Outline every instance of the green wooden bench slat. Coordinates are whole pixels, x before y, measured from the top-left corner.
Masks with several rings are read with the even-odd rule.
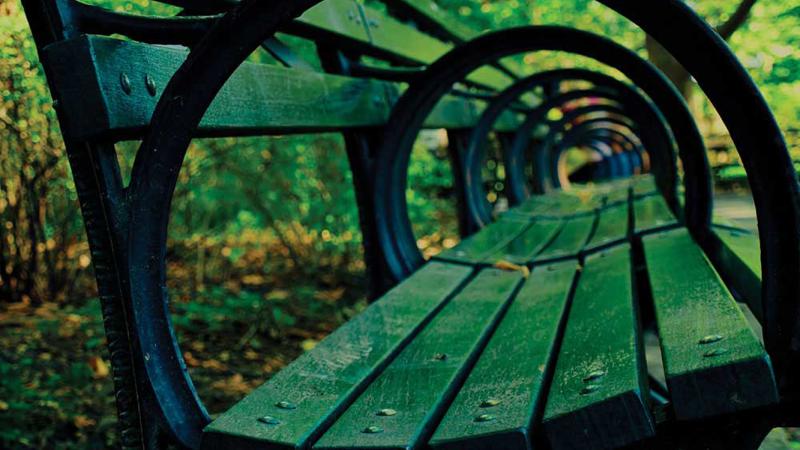
[[[482,263],[531,226],[530,221],[516,220],[508,218],[501,219],[485,227],[463,241],[456,246],[441,253],[433,258],[449,261],[454,261],[466,263]]]
[[[630,198],[630,185],[617,185],[614,189],[610,190],[606,195],[605,200],[605,205],[610,206],[622,203],[627,203]]]
[[[303,27],[311,27],[329,33],[340,39],[345,39],[361,47],[367,47],[374,55],[390,55],[406,62],[426,64],[432,63],[451,49],[451,44],[443,42],[370,7],[361,5],[352,0],[327,0],[306,11],[293,26],[303,36]],[[482,67],[467,78],[476,84],[495,89],[501,89],[511,83],[511,78],[499,70],[492,67]],[[367,18],[365,24],[362,15]]]
[[[508,212],[509,215],[531,217],[547,217],[554,218],[582,214],[587,214],[592,213],[594,209],[602,205],[602,198],[588,194],[583,197],[579,197],[578,195],[561,191],[542,195],[533,196]]]
[[[761,292],[762,280],[760,245],[759,237],[757,233],[740,230],[727,229],[719,227],[713,227],[714,234],[720,240],[718,261],[721,266],[725,280],[746,302],[755,316],[759,319],[763,317]]]
[[[677,221],[661,195],[656,194],[641,198],[635,199],[633,203],[634,215],[634,226],[636,232],[640,232],[669,226],[677,224]]]
[[[244,63],[229,79],[200,123],[199,135],[254,134],[270,130],[303,129],[334,129],[349,125],[378,126],[388,119],[388,108],[382,100],[385,96],[384,83],[373,80],[351,78],[250,63]],[[53,69],[55,85],[59,87],[62,107],[70,109],[70,116],[88,118],[69,131],[72,136],[81,138],[90,137],[106,132],[127,133],[141,132],[148,125],[161,91],[189,53],[184,48],[149,45],[99,36],[84,36],[47,47],[44,55]],[[156,95],[149,95],[144,82],[146,74],[154,81],[158,91]],[[131,93],[127,94],[121,89],[120,78],[124,73],[132,83]]]
[[[522,279],[521,273],[486,269],[449,302],[438,314],[359,397],[320,439],[314,447],[320,449],[346,448],[373,449],[397,449],[418,448],[432,431],[431,426],[444,411],[460,379],[466,376],[466,371],[478,354]],[[389,409],[395,414],[381,416],[381,411]]]
[[[435,2],[431,0],[383,0],[388,4],[402,4],[412,9],[421,15],[425,17],[431,22],[436,24],[455,38],[459,40],[467,40],[477,36],[479,32],[458,20],[454,20],[452,16],[446,12]]]
[[[643,351],[632,287],[630,249],[629,245],[621,245],[609,250],[589,257],[578,282],[560,349],[543,421],[548,438],[554,449],[596,448],[600,449],[621,447],[654,435],[654,425],[646,401],[647,393]]]
[[[364,13],[368,21],[372,45],[382,52],[389,53],[406,61],[424,64],[431,64],[453,48],[451,44],[445,43],[413,28],[381,12],[363,5]],[[477,84],[497,90],[505,89],[513,80],[507,75],[494,67],[484,66],[467,75],[468,80]]]
[[[530,427],[535,415],[540,415],[544,401],[543,383],[547,368],[554,362],[557,332],[566,308],[571,285],[577,268],[576,260],[573,260],[535,269],[518,294],[437,430],[430,443],[434,448],[450,449],[479,448],[530,449]]]
[[[586,215],[569,218],[565,221],[557,236],[550,242],[544,250],[537,255],[536,260],[541,260],[575,256],[583,249],[590,236],[595,220],[595,215]]]
[[[296,20],[300,24],[305,25],[324,30],[337,36],[360,42],[364,45],[370,45],[370,37],[361,17],[361,13],[360,8],[357,2],[353,0],[326,0],[311,8]]]
[[[204,432],[203,447],[210,449],[220,448],[222,443],[244,445],[268,444],[275,448],[293,448],[307,445],[352,399],[407,342],[465,280],[472,272],[468,267],[431,262],[318,344],[315,349],[303,355],[207,426]],[[268,424],[258,420],[266,416],[274,417],[280,423]],[[279,401],[291,404],[292,409],[280,408]]]
[[[632,187],[634,196],[638,197],[643,196],[654,194],[658,192],[658,190],[654,176],[650,174],[646,174],[642,175],[638,175],[632,179]]]
[[[666,377],[675,413],[678,419],[695,419],[747,409],[777,402],[777,392],[769,358],[739,307],[701,250],[686,230],[682,228],[645,237],[643,243],[652,291]]]
[[[384,0],[384,3],[392,5],[402,5],[414,11],[418,17],[424,17],[427,22],[433,24],[442,31],[449,35],[450,38],[456,41],[465,41],[473,38],[481,34],[481,30],[477,30],[469,26],[458,20],[451,14],[442,9],[436,2],[429,0]],[[526,73],[525,68],[516,61],[510,58],[503,58],[500,62],[501,66],[506,68],[516,75],[521,76]]]
[[[605,196],[604,202],[606,206],[628,201],[630,196],[632,186],[636,181],[637,177],[635,177],[611,180],[602,182],[595,185],[595,190],[600,194]]]
[[[554,220],[538,219],[528,228],[487,258],[487,262],[491,264],[501,260],[507,261],[516,264],[525,264],[530,263],[541,250],[545,248],[560,230],[562,223],[558,220]]]
[[[596,228],[587,247],[589,249],[607,245],[623,240],[628,236],[629,226],[629,205],[626,203],[615,206],[611,206],[598,211],[598,220]]]
[[[554,203],[558,201],[555,196],[539,195],[534,195],[527,199],[517,206],[508,211],[506,214],[512,216],[522,216],[527,218],[531,217],[544,216],[552,208]]]
[[[198,130],[198,136],[234,135],[320,131],[382,126],[388,119],[391,106],[386,96],[393,84],[380,81],[294,70],[282,67],[245,63],[229,79],[205,115]],[[83,121],[67,124],[69,136],[85,139],[108,134],[133,138],[141,135],[149,122],[161,91],[189,53],[181,48],[150,45],[99,36],[82,36],[47,47],[43,54],[52,68],[54,83],[62,100],[61,105],[71,117],[83,117]],[[477,121],[481,107],[477,102],[447,95],[428,117],[424,126],[431,128],[467,128]],[[119,82],[122,72],[131,80],[132,88],[130,94],[124,93]],[[147,91],[144,81],[146,75],[150,76],[159,90],[155,97]],[[504,127],[514,127],[515,116],[504,121]]]

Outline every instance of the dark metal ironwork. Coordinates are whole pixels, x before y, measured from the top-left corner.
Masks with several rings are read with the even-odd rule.
[[[193,43],[192,52],[164,90],[136,158],[130,188],[124,188],[111,144],[88,143],[65,137],[92,250],[109,341],[124,447],[164,447],[168,443],[196,449],[209,418],[187,373],[171,325],[167,304],[165,256],[170,204],[185,153],[200,120],[225,81],[254,49],[320,0],[229,1],[225,0],[169,0],[165,2],[210,14],[227,13],[214,19],[174,18],[167,22],[203,37]],[[719,37],[679,0],[662,0],[648,3],[600,0],[641,25],[679,59],[705,89],[728,126],[746,167],[758,211],[764,274],[764,326],[767,345],[780,376],[785,397],[794,394],[796,381],[791,376],[800,364],[800,331],[796,322],[800,288],[800,192],[782,136],[759,91]],[[710,216],[710,186],[704,150],[695,126],[677,94],[656,71],[623,48],[591,34],[557,27],[527,27],[488,34],[452,51],[419,77],[397,105],[377,161],[359,170],[374,171],[374,216],[377,240],[388,276],[392,281],[403,278],[423,263],[415,244],[405,208],[406,169],[410,146],[426,115],[436,102],[470,71],[506,55],[531,50],[564,50],[587,56],[621,69],[658,107],[677,144],[686,174],[686,218],[696,237],[705,236]],[[71,31],[52,1],[23,0],[39,48],[63,38]],[[563,140],[598,139],[600,134],[591,133],[587,123],[566,132]],[[772,424],[787,420],[788,412],[778,419],[766,414],[753,418],[760,434],[769,416]],[[145,34],[150,22],[137,18],[131,32]],[[193,27],[208,19],[214,22],[202,33]],[[677,428],[691,429],[694,424],[673,424]],[[682,24],[681,33],[674,33],[674,23]],[[361,147],[374,148],[374,141]]]
[[[430,67],[425,76],[416,81],[396,105],[378,162],[379,181],[376,192],[381,242],[389,259],[388,264],[396,278],[401,279],[425,262],[416,246],[406,210],[405,194],[407,165],[410,148],[424,119],[438,99],[457,81],[478,67],[508,55],[536,50],[556,50],[572,52],[593,58],[617,68],[641,88],[660,108],[667,119],[680,146],[684,168],[698,178],[700,184],[710,185],[702,140],[682,98],[671,84],[651,65],[623,47],[596,35],[560,27],[524,27],[495,32],[476,39],[450,52]],[[707,191],[687,192],[687,200],[695,202],[698,194],[710,203],[710,187]],[[707,217],[702,220],[692,217],[688,224],[696,227],[711,220]]]
[[[471,172],[463,177],[474,182],[467,186],[469,190],[467,204],[470,220],[481,226],[488,224],[492,219],[480,181],[480,163],[484,157],[484,143],[494,123],[510,102],[528,90],[551,83],[569,80],[589,81],[597,86],[594,90],[569,92],[549,98],[530,113],[517,132],[512,144],[505,153],[508,183],[508,198],[514,205],[529,195],[521,170],[525,165],[519,158],[527,147],[535,127],[544,120],[549,110],[562,104],[579,98],[584,94],[623,103],[642,123],[646,145],[658,159],[655,168],[657,181],[669,203],[677,211],[676,179],[677,173],[671,141],[671,135],[660,112],[631,87],[609,76],[578,69],[567,69],[539,73],[520,80],[499,94],[484,112],[479,122],[473,129],[470,144],[466,150],[465,165]],[[695,128],[684,133],[696,132]]]

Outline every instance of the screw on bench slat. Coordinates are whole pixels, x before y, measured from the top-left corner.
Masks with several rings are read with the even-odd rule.
[[[501,402],[500,400],[496,399],[488,399],[484,401],[483,401],[480,406],[482,408],[487,408],[494,407],[500,404]]]
[[[289,410],[293,410],[297,408],[297,406],[293,403],[286,401],[280,401],[275,404],[276,407],[283,409]]]
[[[728,351],[727,349],[723,348],[717,348],[708,351],[703,354],[704,357],[714,357],[722,355],[727,353]]]
[[[595,392],[599,390],[601,386],[593,384],[591,384],[584,387],[580,390],[580,394],[583,395],[587,395]]]
[[[495,416],[488,414],[482,414],[474,418],[475,422],[488,422],[493,421],[497,418]]]
[[[124,93],[129,94],[131,94],[132,90],[130,79],[127,74],[123,72],[123,73],[120,74],[120,84],[122,89]]]
[[[588,383],[589,382],[595,381],[601,378],[606,375],[606,372],[602,370],[595,370],[586,375],[587,376],[583,378],[583,381]]]
[[[385,408],[380,410],[376,413],[376,415],[385,417],[394,416],[397,414],[397,411],[393,409],[389,408]]]
[[[146,74],[145,77],[145,85],[148,92],[151,96],[155,96],[156,95],[157,89],[155,81],[150,74]]]
[[[362,430],[362,433],[371,434],[375,434],[384,432],[382,428],[378,426],[370,426]]]
[[[719,335],[709,335],[700,339],[698,342],[701,345],[705,345],[717,342],[723,339],[723,336]]]
[[[277,425],[281,423],[280,420],[276,419],[275,417],[269,416],[262,416],[264,417],[259,417],[257,420],[262,423],[269,425]]]

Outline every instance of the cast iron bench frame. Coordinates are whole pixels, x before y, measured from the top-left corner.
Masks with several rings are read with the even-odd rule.
[[[451,94],[452,115],[445,107],[431,127],[450,128],[462,235],[468,236],[491,221],[475,173],[486,149],[479,143],[492,128],[500,134],[513,131],[528,106],[520,94],[546,82],[529,80],[498,60],[507,54],[545,49],[567,51],[592,57],[621,70],[652,99],[657,108],[618,88],[610,96],[625,97],[631,112],[646,112],[646,133],[633,133],[651,153],[657,184],[668,204],[719,265],[732,259],[711,225],[711,186],[701,138],[684,106],[659,76],[620,48],[587,33],[555,27],[532,27],[507,30],[476,38],[470,31],[447,29],[416,2],[392,1],[390,9],[417,21],[423,29],[462,45],[438,58],[450,48],[419,32],[413,37],[437,50],[417,57],[391,41],[380,41],[382,27],[413,31],[396,20],[349,1],[328,0],[303,19],[292,21],[320,1],[167,1],[197,15],[157,19],[120,15],[67,0],[27,0],[23,1],[57,106],[90,242],[107,330],[124,447],[159,447],[168,442],[196,448],[208,418],[185,371],[164,304],[164,254],[169,201],[186,148],[193,136],[229,134],[231,123],[201,124],[202,118],[223,85],[251,52],[261,45],[300,78],[307,67],[286,46],[271,36],[279,29],[320,43],[320,58],[328,73],[350,76],[362,81],[326,78],[323,83],[350,83],[362,96],[350,112],[369,105],[382,111],[373,122],[280,124],[257,122],[234,128],[232,134],[343,130],[358,200],[372,296],[376,297],[423,265],[405,209],[406,168],[413,139],[441,98]],[[782,137],[766,104],[737,60],[711,30],[678,1],[664,0],[646,7],[617,0],[602,2],[625,15],[663,43],[695,76],[728,125],[748,173],[758,212],[764,285],[754,312],[763,322],[766,343],[778,377],[782,403],[768,417],[771,425],[795,421],[790,407],[794,398],[798,332],[795,322],[798,293],[798,187]],[[98,49],[128,46],[100,35],[119,33],[147,44],[130,44],[133,51],[147,52],[151,44],[183,44],[193,47],[188,56],[173,53],[161,74],[119,75],[110,79],[97,77],[102,61],[93,59]],[[514,136],[510,161],[510,199],[518,204],[527,195],[525,175],[515,171],[531,136],[524,128]],[[113,145],[115,140],[143,137],[129,187],[123,187]],[[585,129],[575,133],[551,133],[543,146],[556,147],[557,141],[609,139],[610,132],[592,135]],[[685,209],[680,211],[673,155],[679,153],[685,172]],[[114,98],[133,94],[144,105],[131,122]],[[502,89],[497,77],[517,79],[518,92],[487,97],[486,93]],[[496,124],[492,114],[477,114],[476,102],[489,101],[486,111],[501,111],[508,125]],[[358,60],[361,54],[393,62],[394,68],[371,67]],[[414,81],[402,97],[389,83],[396,80]],[[661,21],[683,24],[687,32],[675,35]],[[537,190],[548,190],[550,173],[539,174]],[[453,83],[463,80],[473,90],[451,93]],[[665,144],[666,123],[677,145]],[[579,74],[552,74],[551,83]],[[638,151],[636,142],[628,142],[628,151]],[[482,73],[467,74],[487,63]]]

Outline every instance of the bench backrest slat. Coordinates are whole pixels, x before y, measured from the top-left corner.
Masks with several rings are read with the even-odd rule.
[[[375,80],[346,77],[251,63],[241,66],[226,84],[201,123],[198,136],[244,135],[334,130],[381,126],[388,120],[392,101],[404,87],[397,84]],[[68,116],[76,119],[64,126],[71,137],[83,139],[108,138],[137,138],[147,126],[161,91],[188,54],[183,48],[150,45],[97,36],[84,36],[48,46],[43,56],[51,68],[53,86],[58,92]],[[468,127],[474,124],[485,105],[482,101],[447,96],[427,119],[426,127],[455,129]],[[498,125],[500,129],[513,129],[519,121],[514,114],[508,113]],[[155,86],[155,94],[148,91],[147,79]]]

